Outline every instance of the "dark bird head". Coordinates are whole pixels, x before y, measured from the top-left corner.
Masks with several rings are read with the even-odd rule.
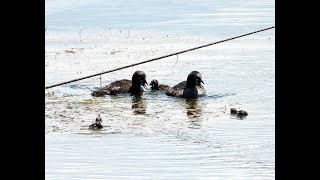
[[[100,113],[96,119],[96,123],[102,124],[100,123],[102,123],[102,118],[100,117]]]
[[[239,112],[234,108],[231,108],[230,111],[231,115],[235,115]]]
[[[154,90],[158,90],[159,89],[159,85],[157,80],[155,79],[153,79],[150,83],[151,89]]]
[[[197,85],[203,88],[203,86],[202,84],[204,84],[203,80],[202,82],[202,76],[200,72],[196,71],[192,71],[188,76],[187,81],[187,86],[190,87],[195,87]]]
[[[146,78],[146,74],[142,71],[137,71],[133,74],[132,79],[132,85],[139,85],[146,86],[147,84]]]

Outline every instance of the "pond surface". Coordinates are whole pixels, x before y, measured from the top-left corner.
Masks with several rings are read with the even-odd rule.
[[[45,139],[45,179],[275,179],[275,34],[273,29],[264,32],[156,61],[45,90]],[[274,1],[173,1],[101,1],[47,0],[46,5],[46,34],[45,85],[47,86],[101,72],[198,46],[274,25]],[[166,96],[164,91],[156,92],[148,91],[138,98],[127,94],[94,98],[90,94],[93,90],[119,79],[129,79],[137,69],[146,72],[148,84],[153,79],[157,79],[160,83],[172,86],[186,79],[188,74],[194,70],[201,72],[207,93],[204,97],[189,100]],[[98,113],[102,117],[104,128],[99,131],[88,130],[88,126],[93,123]],[[241,120],[230,115],[230,108],[245,109],[249,115]]]

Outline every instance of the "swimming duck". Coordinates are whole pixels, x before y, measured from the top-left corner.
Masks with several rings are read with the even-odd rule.
[[[145,87],[145,86],[147,83],[146,78],[146,74],[142,71],[136,71],[132,76],[132,80],[122,79],[123,80],[118,80],[107,85],[100,90],[96,91],[94,91],[90,94],[93,96],[98,97],[106,95],[113,95],[122,93],[126,93],[137,94],[146,90]]]
[[[151,89],[154,90],[168,90],[170,87],[167,85],[161,84],[159,85],[158,81],[155,79],[153,79],[150,83]]]
[[[173,96],[185,98],[192,98],[200,96],[205,94],[206,92],[202,84],[201,83],[205,84],[204,83],[202,80],[202,76],[200,72],[196,71],[192,71],[188,76],[186,81],[181,82],[173,87],[168,89],[166,92],[166,95],[171,96]]]
[[[132,84],[129,90],[128,89],[128,93],[134,94],[138,94],[142,92],[146,91],[145,87],[147,84],[146,78],[146,74],[142,71],[137,71],[133,74],[132,79]]]
[[[98,129],[102,129],[103,127],[101,123],[102,123],[102,118],[100,116],[100,114],[99,114],[95,121],[95,123],[94,123],[89,126],[89,129],[97,130]]]
[[[249,114],[247,112],[243,110],[239,110],[237,114],[237,117],[242,118],[247,116]]]

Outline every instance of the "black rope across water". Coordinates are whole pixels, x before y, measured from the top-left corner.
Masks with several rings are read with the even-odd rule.
[[[110,70],[95,74],[72,80],[60,83],[54,85],[48,86],[45,88],[47,89],[58,86],[74,82],[89,78],[104,74],[116,71],[127,68],[150,62],[158,60],[172,56],[184,53],[202,48],[217,44],[232,40],[242,37],[246,36],[260,32],[268,30],[275,28],[275,26],[271,26],[271,27],[266,28],[255,31],[248,33],[236,36],[215,42],[189,49],[181,51],[163,56],[151,59],[137,63],[125,66]]]

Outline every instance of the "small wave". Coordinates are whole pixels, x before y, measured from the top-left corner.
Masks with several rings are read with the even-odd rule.
[[[70,88],[75,89],[92,90],[91,89],[93,88],[86,85],[80,84],[72,84],[67,86]]]
[[[203,97],[216,99],[225,97],[229,96],[233,96],[237,94],[235,93],[228,93],[224,94],[221,94],[207,95]]]

